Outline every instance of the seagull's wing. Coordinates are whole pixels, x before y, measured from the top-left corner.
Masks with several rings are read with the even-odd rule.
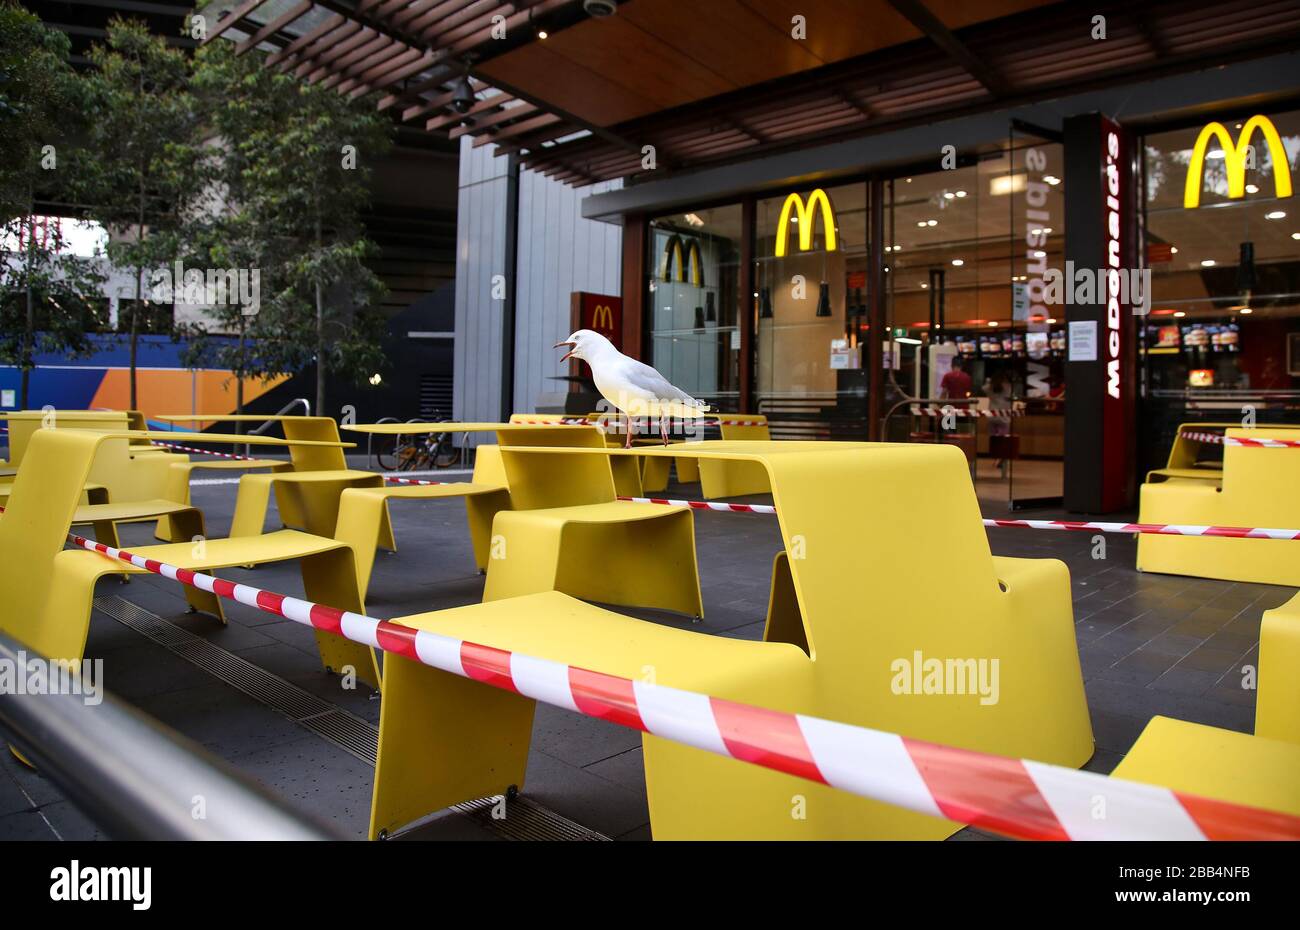
[[[654,368],[634,359],[625,356],[620,360],[619,373],[631,386],[653,398],[664,408],[661,412],[690,416],[708,409],[708,405],[694,398],[671,383]]]

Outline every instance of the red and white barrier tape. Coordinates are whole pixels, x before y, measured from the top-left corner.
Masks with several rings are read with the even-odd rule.
[[[1020,408],[1006,408],[986,409],[971,407],[963,407],[949,406],[941,407],[932,405],[924,406],[917,404],[912,404],[909,409],[913,416],[943,416],[999,418],[1024,416],[1026,412]]]
[[[411,478],[404,478],[388,475],[384,475],[384,480],[388,482],[400,484],[425,486],[450,484],[454,482],[447,482],[427,480]]]
[[[608,416],[592,420],[581,418],[566,418],[559,420],[535,420],[529,419],[513,420],[511,425],[595,425],[606,427],[622,423],[624,417],[616,416]],[[702,426],[769,426],[768,420],[712,420],[700,418],[672,418],[669,422]],[[650,419],[639,416],[633,416],[634,424],[657,427],[659,422],[658,418]]]
[[[165,447],[181,451],[214,456],[227,459],[252,461],[255,460],[251,456],[219,452],[168,442],[154,441],[152,445]]]
[[[1182,431],[1179,436],[1202,443],[1253,448],[1300,448],[1300,441],[1268,438],[1255,439],[1251,438],[1229,437],[1222,434],[1188,431]]]
[[[1108,532],[1112,533],[1271,539],[1300,539],[1300,529],[1131,523],[1084,521],[984,519],[982,523],[986,527],[1023,528],[1070,531]],[[773,505],[749,504],[640,497],[618,497],[620,501],[690,507],[697,510],[774,515],[778,512]]]
[[[1078,770],[940,745],[883,731],[738,703],[694,692],[624,678],[407,627],[186,570],[69,534],[76,545],[213,594],[419,663],[573,711],[918,812],[1025,839],[1300,840],[1300,817],[1206,798]],[[1094,816],[1098,797],[1106,801],[1107,817]]]
[[[985,527],[1011,527],[1036,529],[1162,535],[1268,539],[1300,539],[1300,530],[1290,529],[1201,525],[1150,524],[1083,521],[1024,520],[983,519]]]
[[[642,503],[683,506],[693,509],[742,513],[776,514],[776,508],[771,505],[764,505],[670,499],[639,497],[619,497],[619,501]]]

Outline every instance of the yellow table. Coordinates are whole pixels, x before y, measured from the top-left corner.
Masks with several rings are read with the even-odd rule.
[[[558,499],[570,510],[639,506],[613,502],[609,460],[657,455],[760,465],[771,485],[782,542],[773,564],[772,596],[763,643],[676,629],[612,613],[550,591],[395,620],[401,624],[616,676],[873,728],[948,745],[1078,767],[1093,754],[1093,741],[1074,632],[1068,569],[1057,560],[994,558],[963,454],[956,447],[891,443],[712,441],[628,450],[544,447],[514,440],[529,434],[502,432],[501,455],[513,500]],[[532,728],[532,701],[390,655],[386,658],[371,836],[448,805],[522,786]],[[644,753],[651,825],[656,839],[942,838],[960,826],[647,735]],[[960,663],[962,686],[943,687],[945,663]],[[931,690],[930,664],[939,662],[941,687]],[[494,533],[516,512],[499,514]],[[623,558],[607,543],[612,563]],[[636,545],[636,532],[618,546]],[[544,554],[534,545],[526,559]]]

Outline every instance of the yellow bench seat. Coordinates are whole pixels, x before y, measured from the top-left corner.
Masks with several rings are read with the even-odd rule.
[[[1163,786],[1186,793],[1300,815],[1300,744],[1157,716],[1152,719],[1130,751],[1112,773],[1114,777]]]
[[[693,516],[687,507],[612,501],[541,509],[498,512],[491,528],[495,550],[488,562],[484,602],[554,590],[596,602],[625,606],[659,608],[701,619],[703,612],[695,554]]]
[[[703,635],[618,615],[554,591],[514,599],[399,618],[397,623],[497,649],[515,651],[588,670],[789,710],[808,708],[814,683],[811,659],[797,646]],[[391,655],[387,659],[370,833],[372,837],[412,822],[426,814],[472,798],[502,794],[512,786],[523,788],[535,701]],[[673,790],[661,781],[663,756],[646,755],[646,777],[649,796]],[[700,756],[705,754],[647,735],[644,742]],[[818,787],[787,776],[770,774],[809,793]],[[664,835],[675,831],[675,825],[661,821],[656,828]],[[719,759],[719,764],[740,767],[746,763]]]
[[[352,545],[355,553],[358,582],[362,597],[366,596],[374,562],[376,548],[388,515],[386,503],[390,500],[428,500],[464,498],[468,509],[470,533],[479,571],[486,571],[492,522],[496,513],[509,505],[509,493],[504,484],[457,482],[438,485],[393,485],[381,487],[348,488],[342,492],[334,538]]]
[[[1154,469],[1148,473],[1147,481],[1151,483],[1173,479],[1185,479],[1221,483],[1223,478],[1222,468],[1200,468],[1196,467],[1186,468],[1175,468]]]
[[[205,540],[200,544],[185,542],[130,548],[133,554],[189,570],[207,572],[220,569],[300,559],[307,599],[360,612],[364,609],[356,592],[350,547],[337,541],[292,530],[283,530],[258,536]],[[43,654],[57,657],[82,655],[95,581],[107,573],[139,574],[148,572],[125,561],[107,559],[103,555],[76,548],[59,552],[55,559],[56,583],[51,612],[64,618],[59,626],[47,626],[29,637],[28,644]],[[330,633],[316,631],[316,639],[323,665],[338,672],[352,666],[359,678],[378,688],[380,679],[377,661],[369,648]],[[219,597],[187,585],[182,587],[190,607],[226,621]]]

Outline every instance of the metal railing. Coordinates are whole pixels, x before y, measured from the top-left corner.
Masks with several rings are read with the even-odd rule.
[[[47,662],[0,632],[0,662],[10,665],[12,682],[23,676],[25,688],[0,692],[0,724],[14,747],[114,839],[135,840],[325,840],[342,838],[339,834],[288,809],[277,797],[194,742],[106,694],[96,693],[94,702],[75,689],[53,687],[70,679],[62,672],[52,674]]]
[[[300,404],[304,407],[304,416],[311,416],[311,402],[305,398],[294,398],[271,417],[281,417]],[[262,435],[277,421],[269,419],[255,429],[250,431],[249,435]],[[244,455],[251,457],[251,446],[245,443],[244,450]]]

